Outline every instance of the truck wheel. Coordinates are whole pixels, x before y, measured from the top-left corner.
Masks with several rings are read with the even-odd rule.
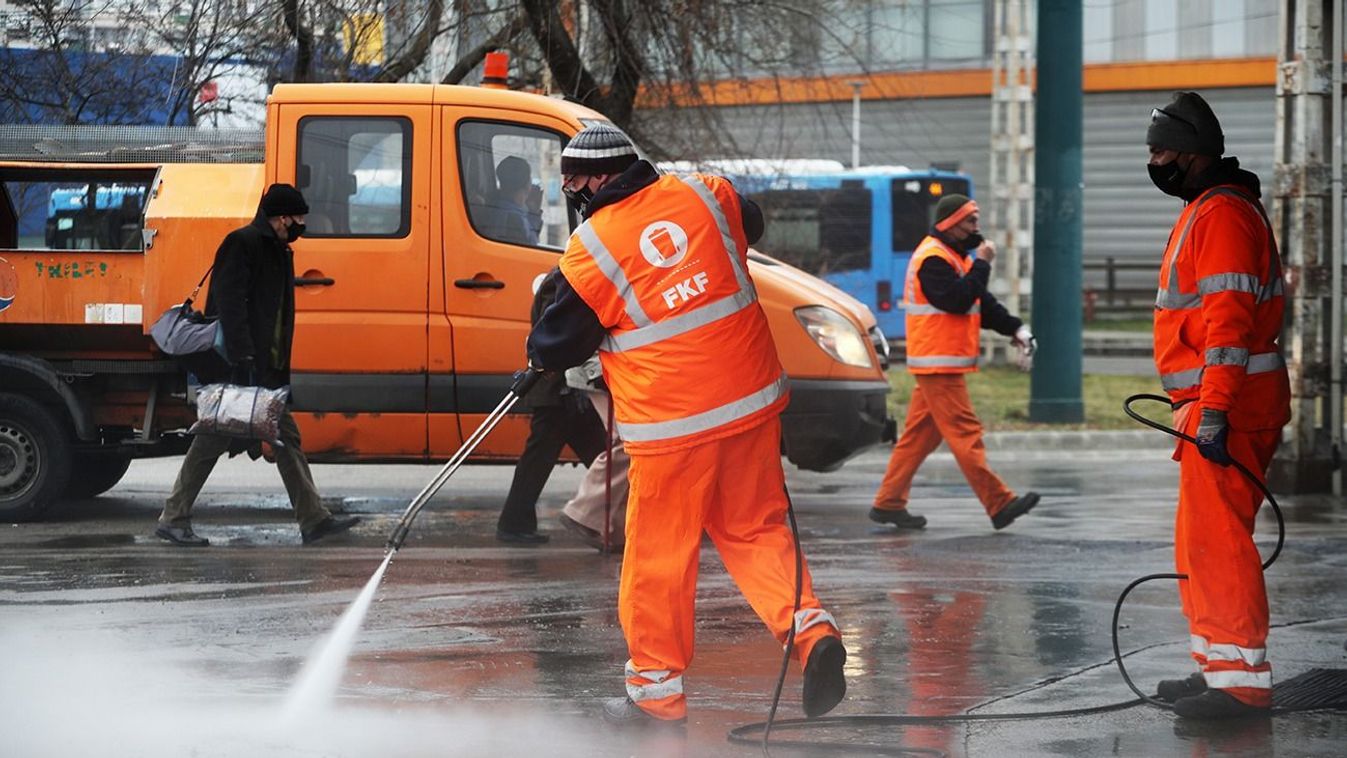
[[[62,499],[73,500],[93,498],[109,490],[119,482],[129,468],[130,458],[94,453],[87,453],[75,455],[73,470],[79,475],[72,477]]]
[[[71,453],[68,433],[58,417],[43,405],[25,396],[0,392],[0,521],[17,522],[33,519],[59,499],[67,488],[71,474]]]

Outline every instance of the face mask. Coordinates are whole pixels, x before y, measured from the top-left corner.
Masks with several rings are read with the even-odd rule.
[[[1151,163],[1147,165],[1149,175],[1153,183],[1158,189],[1166,194],[1177,197],[1183,197],[1183,185],[1185,178],[1185,171],[1176,160],[1165,164],[1156,165]]]
[[[973,251],[983,243],[984,239],[983,235],[975,232],[971,234],[962,241],[963,249],[968,252]]]
[[[306,231],[306,224],[295,222],[286,226],[287,234],[287,242],[293,242],[300,238]]]
[[[594,192],[590,189],[588,181],[585,184],[573,190],[563,190],[566,196],[575,206],[577,210],[581,215],[585,215],[588,206],[594,196]]]

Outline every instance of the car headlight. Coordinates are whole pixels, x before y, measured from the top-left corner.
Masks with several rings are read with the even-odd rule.
[[[795,309],[794,314],[806,331],[819,347],[836,360],[847,365],[869,368],[873,365],[869,353],[866,340],[853,323],[840,313],[824,306],[808,306]]]

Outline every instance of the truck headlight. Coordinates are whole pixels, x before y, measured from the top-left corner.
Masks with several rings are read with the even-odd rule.
[[[806,331],[819,347],[836,360],[845,364],[869,369],[873,365],[867,347],[867,342],[858,329],[841,313],[823,306],[809,306],[796,309],[794,314]]]

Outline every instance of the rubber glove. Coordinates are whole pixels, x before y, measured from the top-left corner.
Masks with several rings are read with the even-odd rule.
[[[1229,466],[1233,461],[1227,449],[1228,425],[1226,412],[1218,410],[1204,408],[1201,412],[1198,429],[1195,436],[1199,453],[1206,459],[1221,466]]]
[[[1037,347],[1036,339],[1028,327],[1021,325],[1012,338],[1012,344],[1021,349],[1015,362],[1021,371],[1027,372],[1032,369],[1033,357]]]

